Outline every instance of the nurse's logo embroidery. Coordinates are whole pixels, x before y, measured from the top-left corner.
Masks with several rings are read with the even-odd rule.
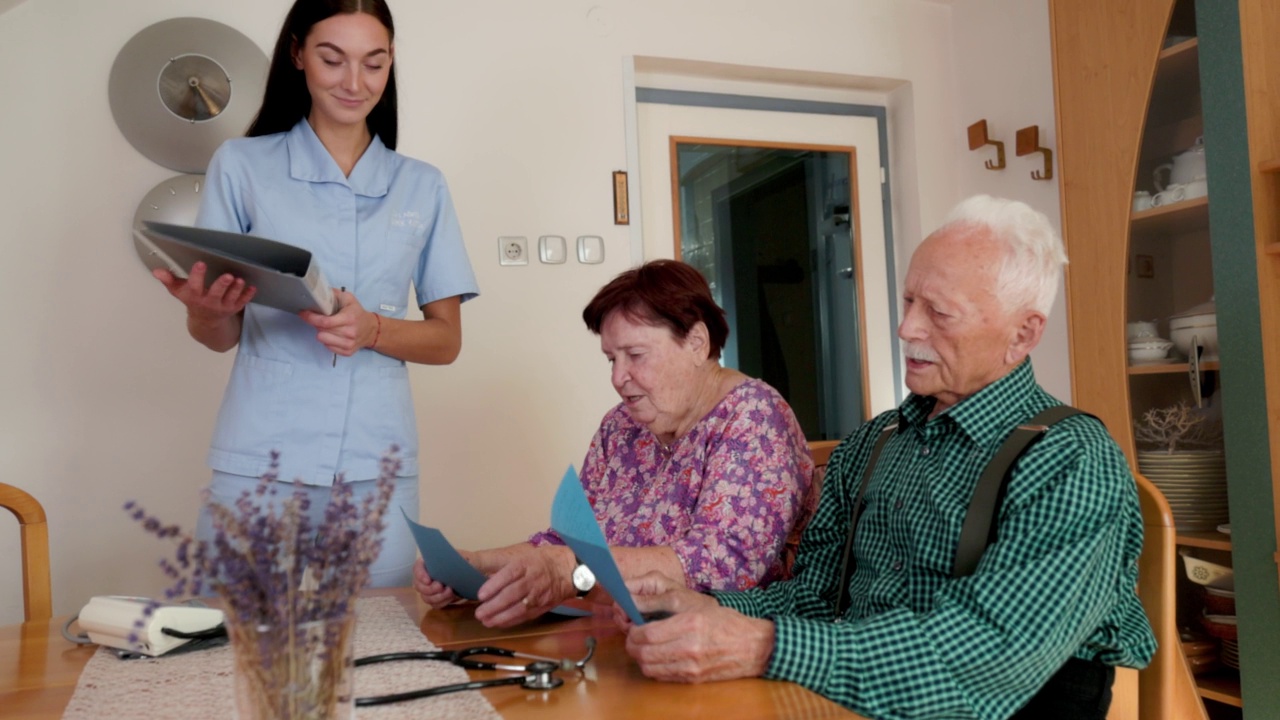
[[[409,210],[392,214],[390,218],[390,227],[396,229],[402,229],[416,232],[422,229],[426,225],[422,216],[418,211]]]

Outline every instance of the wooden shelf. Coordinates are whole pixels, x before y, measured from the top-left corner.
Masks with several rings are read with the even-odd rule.
[[[1200,80],[1198,64],[1198,39],[1193,38],[1164,49],[1160,52],[1148,116],[1165,120],[1190,118],[1200,114]]]
[[[1280,172],[1280,159],[1273,159],[1260,162],[1258,166],[1259,173],[1273,173]]]
[[[1267,243],[1264,247],[1266,253],[1272,255],[1280,255],[1280,242]]]
[[[1128,370],[1129,375],[1175,374],[1188,374],[1191,370],[1188,362],[1180,363],[1139,365],[1129,365]],[[1220,361],[1205,361],[1200,364],[1202,371],[1220,371]]]
[[[1178,61],[1175,59],[1181,56],[1185,56],[1193,51],[1198,52],[1198,38],[1191,38],[1170,46],[1164,49],[1160,52],[1158,57],[1160,64],[1161,72],[1165,71],[1167,65]]]
[[[1171,205],[1157,207],[1133,213],[1131,217],[1131,229],[1134,234],[1151,235],[1163,235],[1208,229],[1208,198],[1206,196],[1184,201]]]
[[[1243,707],[1240,679],[1238,673],[1229,669],[1209,673],[1195,677],[1197,688],[1200,695],[1205,698],[1237,707]]]
[[[1197,532],[1187,531],[1176,533],[1176,541],[1177,545],[1217,550],[1231,551],[1232,547],[1230,535],[1214,531]]]

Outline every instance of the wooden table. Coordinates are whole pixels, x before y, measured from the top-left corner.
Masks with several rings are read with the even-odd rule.
[[[695,685],[656,682],[644,677],[624,649],[625,638],[607,617],[590,617],[559,621],[536,621],[506,630],[489,629],[475,621],[468,606],[428,612],[410,589],[371,591],[367,595],[394,595],[413,617],[421,617],[420,629],[432,642],[444,648],[493,643],[519,651],[551,657],[579,658],[585,654],[586,637],[595,636],[598,643],[595,657],[581,677],[562,672],[566,685],[551,691],[535,692],[512,686],[484,690],[485,696],[504,718],[562,720],[569,718],[733,718],[856,718],[860,717],[796,684],[755,679]],[[96,650],[96,646],[73,646],[61,637],[62,618],[52,621],[0,627],[0,714],[5,718],[59,718],[73,694],[82,669]],[[498,675],[492,672],[472,671],[476,680]]]

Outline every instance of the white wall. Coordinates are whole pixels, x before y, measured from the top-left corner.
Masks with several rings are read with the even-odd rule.
[[[954,145],[962,155],[959,162],[959,182],[964,195],[984,193],[1021,200],[1045,213],[1060,233],[1059,183],[1056,174],[1056,131],[1048,7],[1048,0],[967,0],[952,4],[958,123],[951,129]],[[1064,297],[1060,291],[1040,346],[1031,356],[1039,382],[1050,392],[1067,403],[1071,400],[1068,340]],[[1054,177],[1049,181],[1032,180],[1030,172],[1043,169],[1043,154],[1037,153],[1021,157],[1015,155],[1015,131],[1030,125],[1039,125],[1040,144],[1055,151]],[[999,171],[986,170],[982,163],[995,157],[995,149],[989,146],[977,151],[967,152],[967,126],[985,117],[992,139],[1005,142],[1007,168]]]
[[[449,177],[483,295],[464,307],[464,351],[455,366],[413,369],[424,456],[423,515],[463,547],[514,541],[545,524],[553,486],[568,463],[579,463],[599,418],[615,401],[596,339],[583,330],[578,313],[597,288],[630,263],[627,228],[612,226],[611,170],[626,168],[622,66],[626,56],[644,55],[899,79],[911,83],[892,97],[890,109],[913,122],[891,139],[894,152],[917,163],[897,176],[896,196],[912,202],[894,208],[901,259],[964,191],[988,187],[961,149],[963,126],[975,112],[988,115],[999,131],[1020,121],[1052,123],[1048,82],[1003,118],[994,106],[1007,88],[990,88],[991,101],[976,102],[971,80],[955,91],[955,55],[992,49],[952,43],[952,14],[969,18],[977,13],[921,0],[712,0],[439,2],[396,2],[401,93],[401,150],[439,165]],[[231,0],[213,4],[191,0],[27,0],[0,15],[0,96],[8,99],[0,113],[0,302],[5,350],[0,360],[0,476],[35,493],[51,517],[55,613],[74,612],[93,593],[155,594],[164,583],[154,564],[164,548],[124,517],[119,505],[137,497],[165,518],[190,526],[207,473],[202,460],[231,358],[207,352],[184,336],[182,309],[142,272],[125,233],[137,203],[150,187],[173,174],[137,154],[116,129],[107,105],[107,77],[116,52],[135,32],[162,19],[192,14],[228,23],[269,50],[288,0]],[[496,261],[496,236],[601,234],[607,245],[605,264],[500,268]],[[0,534],[0,624],[20,619],[15,533]],[[1006,38],[1045,54],[1044,27]],[[1009,193],[1049,193],[1050,183],[1010,182]],[[984,11],[1018,7],[1007,0]],[[1008,59],[982,54],[994,66]]]

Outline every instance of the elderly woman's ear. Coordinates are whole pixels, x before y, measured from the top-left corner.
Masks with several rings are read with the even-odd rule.
[[[683,342],[686,347],[695,353],[700,362],[709,359],[710,353],[710,343],[709,332],[706,325],[701,321],[697,321],[690,329]]]

